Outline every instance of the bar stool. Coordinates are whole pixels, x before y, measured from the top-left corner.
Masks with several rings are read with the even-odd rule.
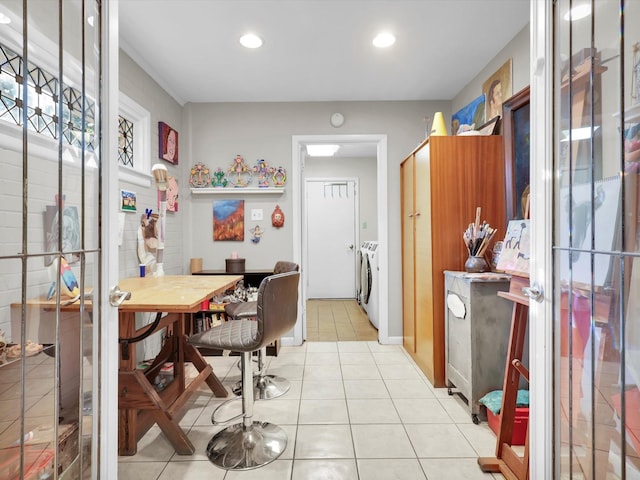
[[[295,325],[297,317],[299,272],[289,272],[267,277],[260,284],[256,306],[256,320],[242,319],[227,322],[190,337],[188,341],[195,346],[242,352],[241,362],[242,372],[242,413],[224,422],[215,422],[215,415],[218,409],[228,401],[217,408],[212,417],[213,423],[226,423],[242,416],[242,422],[230,426],[215,434],[208,443],[207,456],[212,463],[226,470],[248,470],[268,464],[279,457],[287,446],[287,435],[281,427],[267,422],[253,421],[254,394],[251,361],[252,352],[257,351],[289,331]]]
[[[266,400],[279,397],[285,394],[289,390],[291,385],[289,381],[282,377],[274,375],[267,375],[264,363],[266,356],[266,346],[257,352],[257,373],[253,376],[255,398]],[[231,303],[225,306],[225,314],[227,318],[231,320],[246,319],[252,319],[256,317],[257,302],[253,301],[243,302]],[[288,261],[277,261],[274,267],[273,273],[278,274],[288,272],[299,272],[299,264]],[[242,388],[241,381],[234,385],[232,389],[233,393],[239,395]]]

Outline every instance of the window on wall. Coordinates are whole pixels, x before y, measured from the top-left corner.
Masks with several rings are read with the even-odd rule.
[[[6,45],[0,44],[0,120],[16,126],[22,126],[25,101],[22,88],[25,77],[27,81],[27,100],[26,104],[28,129],[52,140],[59,140],[59,119],[58,115],[60,102],[62,107],[62,124],[63,144],[81,148],[84,141],[86,151],[94,152],[95,142],[95,102],[83,96],[81,91],[71,86],[62,85],[62,100],[59,96],[60,86],[58,78],[43,68],[30,62],[26,70],[22,57]]]
[[[120,92],[118,126],[118,147],[119,179],[131,183],[147,187],[151,185],[150,160],[150,113],[127,96]]]
[[[119,116],[118,121],[118,160],[120,165],[134,167],[133,144],[134,144],[133,133],[133,122],[130,121],[122,116]]]

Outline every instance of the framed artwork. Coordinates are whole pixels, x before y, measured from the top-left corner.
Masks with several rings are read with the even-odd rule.
[[[502,122],[505,162],[506,219],[515,219],[528,218],[528,213],[530,174],[530,124],[529,85],[508,99],[503,104],[503,118]]]
[[[64,206],[62,210],[62,226],[61,230],[62,238],[62,251],[66,253],[69,263],[74,263],[79,260],[79,256],[73,254],[67,253],[81,248],[81,233],[79,216],[77,207],[73,206]],[[58,250],[59,214],[58,207],[54,205],[45,206],[44,218],[45,246],[47,252],[53,252]],[[45,256],[45,267],[52,264],[54,256]]]
[[[120,190],[120,210],[128,212],[137,212],[136,202],[137,204],[135,192],[130,191],[126,190]]]
[[[500,121],[500,116],[496,116],[487,122],[476,129],[481,135],[485,136],[492,135],[496,135],[499,133]]]
[[[482,91],[485,96],[485,118],[490,119],[498,115],[502,115],[502,104],[504,98],[509,98],[512,94],[512,63],[510,58],[493,74],[483,83]]]
[[[167,124],[163,122],[158,122],[159,153],[159,158],[169,162],[175,165],[178,165],[179,154],[178,145],[178,132]]]
[[[175,177],[168,176],[167,184],[166,197],[166,207],[168,212],[178,212],[178,204],[179,190],[177,181]],[[160,209],[160,193],[158,190],[158,212]]]
[[[452,115],[452,127],[451,131],[452,135],[457,135],[457,134],[465,131],[474,130],[477,126],[485,123],[485,96],[483,94],[478,97]]]
[[[213,202],[213,241],[244,241],[244,200],[217,200]]]
[[[502,248],[497,264],[496,269],[502,271],[521,277],[529,277],[530,238],[530,220],[526,219],[509,221]]]

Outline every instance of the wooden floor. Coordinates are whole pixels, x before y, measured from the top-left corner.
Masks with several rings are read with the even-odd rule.
[[[378,332],[370,322],[365,311],[361,307],[356,300],[345,300],[309,299],[307,303],[306,311],[307,331],[307,341],[369,341],[378,339]]]

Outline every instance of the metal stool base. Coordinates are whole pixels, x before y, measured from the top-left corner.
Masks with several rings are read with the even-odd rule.
[[[278,458],[284,451],[287,445],[287,435],[281,427],[271,423],[254,421],[247,429],[240,423],[230,426],[214,435],[207,445],[207,456],[214,465],[226,470],[248,470],[260,467],[270,463]]]
[[[253,377],[254,395],[254,399],[267,400],[279,397],[288,392],[291,386],[290,382],[285,378],[274,375],[256,375]],[[242,394],[242,381],[236,383],[232,389],[233,393],[238,396]]]

